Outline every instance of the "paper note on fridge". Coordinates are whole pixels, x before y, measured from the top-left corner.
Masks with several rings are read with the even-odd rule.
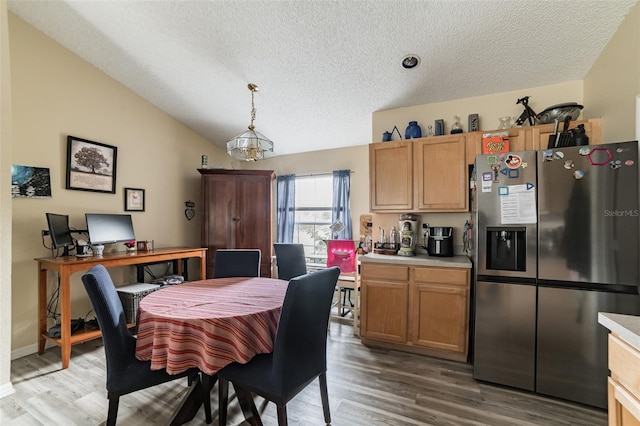
[[[537,217],[535,195],[535,185],[528,184],[510,185],[497,187],[500,201],[501,219],[501,224],[524,224],[537,222]]]

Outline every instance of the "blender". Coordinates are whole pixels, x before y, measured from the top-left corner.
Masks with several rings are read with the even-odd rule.
[[[411,214],[404,214],[399,217],[400,248],[397,254],[403,256],[415,256],[415,251],[417,243],[418,221],[418,216]]]

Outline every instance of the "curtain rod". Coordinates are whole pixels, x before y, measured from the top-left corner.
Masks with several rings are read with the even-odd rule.
[[[331,176],[332,174],[332,172],[327,172],[323,173],[318,173],[298,174],[294,174],[295,177],[304,177],[323,176]],[[350,169],[350,174],[352,174],[356,172]]]

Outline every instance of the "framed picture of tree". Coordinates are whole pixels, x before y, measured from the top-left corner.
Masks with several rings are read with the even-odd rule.
[[[67,139],[67,162],[66,189],[111,193],[116,193],[116,181],[117,147],[84,139],[69,135]]]

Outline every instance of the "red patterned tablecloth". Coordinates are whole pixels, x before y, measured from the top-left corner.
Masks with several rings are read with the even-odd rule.
[[[273,349],[273,343],[288,282],[269,278],[221,278],[185,283],[161,289],[144,297],[139,304],[136,357],[141,360],[151,360],[151,370],[166,368],[169,374],[177,374],[193,366],[208,374],[214,374],[226,365],[235,361],[245,363],[258,353],[270,353]]]

